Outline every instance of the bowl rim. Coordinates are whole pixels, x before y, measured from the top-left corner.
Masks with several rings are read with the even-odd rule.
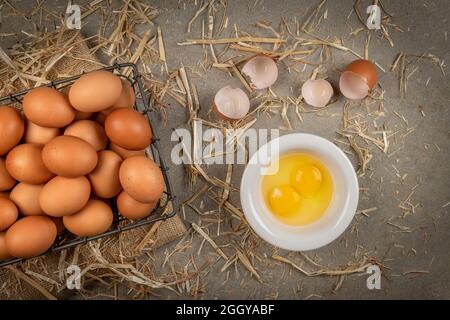
[[[350,224],[356,212],[359,198],[359,184],[355,170],[350,160],[340,148],[330,141],[318,135],[303,133],[293,133],[278,137],[268,142],[259,148],[251,157],[243,173],[240,188],[240,196],[243,213],[254,232],[267,242],[280,248],[295,251],[306,251],[320,248],[332,242],[342,235]],[[261,151],[269,147],[271,143],[278,143],[281,149],[284,143],[284,146],[291,149],[299,149],[306,148],[312,151],[319,151],[322,153],[330,155],[330,160],[341,168],[346,180],[350,181],[347,190],[348,201],[344,201],[344,207],[337,222],[331,230],[325,229],[319,233],[320,235],[311,240],[304,237],[299,237],[293,241],[292,235],[282,235],[278,234],[274,237],[261,222],[256,211],[252,204],[255,193],[249,192],[250,179],[254,180],[255,176],[250,174],[250,163],[254,165],[261,166],[254,158],[260,155]],[[272,156],[272,157],[280,155],[278,154]]]

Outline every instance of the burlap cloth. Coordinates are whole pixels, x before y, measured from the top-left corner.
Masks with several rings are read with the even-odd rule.
[[[50,253],[42,257],[32,259],[16,265],[0,269],[0,299],[42,299],[55,297],[64,298],[75,292],[66,289],[66,267],[72,264],[76,264],[82,269],[91,263],[95,263],[96,267],[88,273],[89,277],[83,281],[84,286],[93,281],[107,278],[113,272],[107,267],[119,263],[136,263],[143,252],[155,249],[182,236],[187,231],[180,218],[176,215],[168,220],[121,233],[118,235],[99,240],[58,253]],[[48,80],[53,80],[79,74],[84,71],[88,71],[100,68],[100,64],[95,56],[90,53],[89,47],[77,31],[65,31],[61,36],[61,41],[71,48],[69,53],[55,63],[45,76]],[[0,79],[3,85],[1,95],[7,95],[8,79]],[[151,266],[146,269],[151,270]]]

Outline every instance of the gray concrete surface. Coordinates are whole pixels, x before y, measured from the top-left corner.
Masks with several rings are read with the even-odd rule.
[[[403,139],[392,140],[389,152],[400,150],[390,157],[372,147],[373,156],[368,173],[360,179],[360,186],[370,190],[361,195],[359,209],[378,207],[368,217],[358,216],[346,232],[336,242],[307,254],[327,267],[339,266],[359,260],[354,251],[374,256],[385,265],[381,290],[367,290],[365,273],[347,277],[338,292],[332,293],[337,280],[333,277],[306,277],[288,266],[274,263],[270,258],[274,248],[260,240],[256,253],[263,259],[254,263],[262,279],[261,283],[251,278],[248,271],[240,264],[236,268],[230,268],[229,280],[221,270],[224,261],[216,262],[210,272],[199,279],[205,291],[198,298],[267,298],[272,297],[295,299],[307,297],[337,299],[389,299],[450,299],[450,215],[450,206],[443,207],[450,201],[449,157],[450,129],[450,92],[448,75],[443,76],[439,68],[424,62],[409,80],[407,97],[400,99],[398,72],[380,73],[379,83],[386,91],[385,99],[386,117],[378,122],[384,122],[393,130],[402,128],[402,121],[393,111],[403,115],[415,130]],[[449,30],[450,5],[448,1],[384,1],[385,8],[394,16],[393,21],[405,32],[390,32],[394,43],[394,48],[377,33],[372,39],[370,46],[370,57],[388,69],[399,52],[420,54],[430,52],[446,61],[450,60],[450,47],[446,35]],[[197,8],[192,2],[171,1],[148,1],[160,9],[160,15],[154,20],[163,30],[169,69],[196,65],[203,55],[201,46],[178,47],[176,43],[199,35],[199,21],[195,24],[192,35],[186,34],[186,26]],[[269,36],[270,32],[254,27],[257,21],[269,21],[277,28],[281,18],[302,20],[308,9],[317,2],[309,0],[275,1],[230,1],[228,5],[229,28],[222,35],[229,35],[234,24],[249,33]],[[355,14],[350,15],[354,1],[327,1],[328,19],[323,22],[317,33],[323,37],[338,37],[359,53],[364,51],[364,33],[350,38],[349,33],[360,26]],[[338,137],[335,131],[340,128],[343,100],[341,96],[338,102],[327,111],[334,117],[322,117],[312,114],[305,114],[303,124],[296,120],[291,114],[293,132],[313,133],[332,140]],[[177,270],[193,255],[200,265],[205,256],[215,260],[214,250],[205,243],[200,256],[196,255],[202,239],[194,233],[191,247],[173,255],[167,266],[161,266],[165,252],[170,252],[176,244],[169,244],[155,253],[155,274],[162,274],[169,271],[172,264]],[[216,90],[226,83],[240,86],[240,81],[212,68],[201,78],[189,75],[198,88],[202,115],[206,115]],[[168,110],[167,126],[160,122],[158,128],[167,158],[173,145],[170,141],[171,129],[186,125],[187,113],[180,105],[172,103]],[[303,81],[309,76],[309,72],[288,74],[285,68],[280,65],[280,76],[273,90],[282,95],[298,95]],[[181,201],[200,188],[200,184],[189,190],[183,167],[170,164],[176,195]],[[420,204],[415,213],[399,219],[403,212],[398,206],[400,200],[405,199],[414,185],[418,185],[412,197],[414,203]],[[210,233],[226,253],[233,254],[231,244],[240,242],[236,237],[224,234],[215,237],[216,225],[210,225]],[[255,128],[276,128],[281,124],[280,119],[260,115]],[[334,67],[342,69],[353,57],[333,49]],[[93,14],[82,30],[86,36],[96,34],[99,20]],[[6,20],[2,24],[2,32],[29,28],[18,21]],[[165,290],[155,290],[155,298],[192,298],[185,292],[178,295]],[[210,174],[224,178],[224,166],[212,166],[207,169]],[[233,184],[238,186],[244,165],[235,165]],[[194,212],[187,210],[186,224],[193,222],[200,223],[201,218]],[[330,66],[327,73],[333,84],[337,84],[339,72]],[[396,224],[409,227],[406,232],[386,223],[393,217]],[[297,253],[290,253],[289,258],[301,264],[304,259]],[[0,40],[3,47],[11,45],[14,39],[7,38]],[[17,1],[16,5],[26,8],[31,1]],[[239,204],[238,193],[233,193],[231,197],[234,203]],[[401,176],[408,174],[404,180],[397,178],[393,164]],[[62,12],[66,1],[56,1]],[[418,106],[423,106],[425,117],[419,111]],[[222,233],[229,231],[223,222]],[[279,249],[278,254],[285,255],[289,253]],[[351,158],[356,167],[356,157],[352,155]],[[370,2],[363,0],[363,9]],[[410,271],[426,271],[418,274]],[[205,197],[206,208],[210,205]],[[126,289],[121,293],[126,297]]]

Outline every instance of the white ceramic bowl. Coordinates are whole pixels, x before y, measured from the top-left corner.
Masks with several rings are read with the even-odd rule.
[[[354,168],[344,152],[331,142],[321,137],[309,134],[296,133],[282,136],[271,141],[261,147],[251,158],[245,170],[241,181],[240,196],[243,211],[249,224],[258,235],[266,241],[278,247],[289,250],[302,251],[316,249],[326,245],[338,238],[346,229],[352,221],[356,211],[359,195],[358,181]],[[296,151],[308,153],[321,161],[328,169],[332,178],[334,187],[331,203],[322,217],[313,223],[303,226],[293,226],[285,224],[274,217],[265,204],[261,190],[261,178],[265,168],[267,168],[267,156],[271,162],[283,154]]]

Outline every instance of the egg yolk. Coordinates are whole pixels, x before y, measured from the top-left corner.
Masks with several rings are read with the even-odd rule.
[[[275,214],[282,216],[288,216],[294,214],[300,207],[301,201],[300,196],[295,189],[288,185],[283,185],[275,187],[270,191],[268,199],[271,207]]]
[[[292,185],[295,189],[297,191],[303,196],[307,198],[311,198],[315,196],[315,195],[319,190],[322,184],[322,174],[319,168],[313,165],[306,165],[301,167],[300,167],[292,173],[291,181]]]

